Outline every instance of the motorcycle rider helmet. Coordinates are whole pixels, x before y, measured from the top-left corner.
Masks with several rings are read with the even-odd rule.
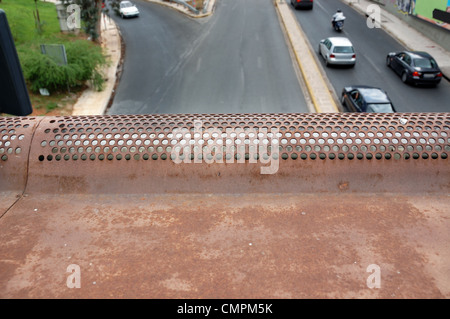
[[[339,12],[339,13],[343,11],[340,9],[338,9],[337,12]]]

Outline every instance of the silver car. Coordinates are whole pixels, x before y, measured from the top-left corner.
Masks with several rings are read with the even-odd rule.
[[[348,38],[342,37],[330,37],[320,41],[319,46],[319,53],[324,59],[327,66],[332,65],[345,65],[354,66],[356,62],[356,56],[354,48],[351,42]]]

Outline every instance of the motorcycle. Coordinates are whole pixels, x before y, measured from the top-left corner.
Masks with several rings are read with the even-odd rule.
[[[332,25],[335,31],[340,32],[343,30],[345,17],[342,17],[336,20],[333,19],[332,21]]]

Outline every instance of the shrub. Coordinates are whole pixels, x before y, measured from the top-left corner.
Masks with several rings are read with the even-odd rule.
[[[38,92],[40,88],[46,88],[52,91],[66,91],[68,87],[81,86],[87,81],[91,80],[95,89],[102,90],[104,80],[99,69],[107,62],[100,48],[86,41],[80,40],[65,44],[68,65],[59,65],[51,58],[37,50],[31,50],[25,53],[20,52],[24,76],[30,85],[30,89],[34,92]]]

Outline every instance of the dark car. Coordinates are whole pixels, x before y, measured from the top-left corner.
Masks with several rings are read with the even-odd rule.
[[[435,59],[429,54],[425,52],[413,51],[403,51],[399,52],[392,52],[387,55],[386,62],[387,66],[391,68],[399,75],[404,83],[427,84],[437,85],[441,80],[443,75]]]
[[[312,9],[313,7],[313,0],[291,0],[291,5],[296,9]]]
[[[342,105],[350,112],[360,112],[383,113],[392,113],[396,111],[390,99],[385,91],[379,88],[359,85],[360,86],[352,86],[344,87],[342,91],[341,100]]]

